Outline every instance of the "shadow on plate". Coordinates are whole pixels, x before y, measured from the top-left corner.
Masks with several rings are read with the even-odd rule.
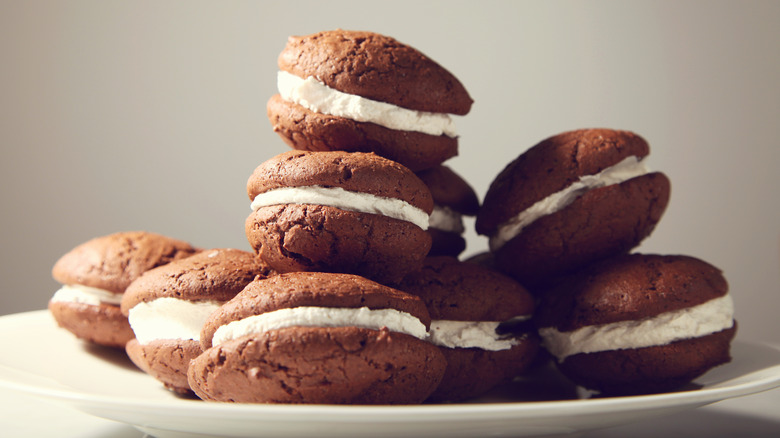
[[[116,366],[131,370],[142,372],[128,357],[124,349],[113,348],[90,343],[88,342],[82,342],[82,346],[83,350],[92,356]]]
[[[496,388],[475,400],[466,401],[466,403],[490,403],[513,402],[534,402],[568,400],[579,400],[578,387],[557,371],[554,364],[546,360],[540,360],[530,369],[528,373]]]

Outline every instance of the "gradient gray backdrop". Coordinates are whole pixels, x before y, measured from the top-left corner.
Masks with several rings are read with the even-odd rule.
[[[723,269],[731,285],[740,324],[739,338],[780,341],[777,311],[780,306],[780,203],[778,199],[780,151],[780,1],[544,1],[239,2],[235,1],[0,1],[0,127],[2,200],[0,284],[0,314],[44,308],[57,286],[49,272],[58,257],[88,238],[125,230],[149,230],[188,240],[199,246],[248,248],[242,225],[250,210],[244,182],[256,165],[288,148],[271,130],[265,114],[265,102],[275,91],[276,59],[288,36],[336,28],[374,31],[390,35],[423,51],[458,76],[476,101],[470,114],[456,120],[460,133],[460,156],[447,162],[483,195],[493,177],[518,154],[547,136],[587,126],[630,129],[644,136],[651,144],[650,168],[665,172],[672,180],[672,198],[665,216],[641,251],[695,255]],[[470,220],[467,255],[486,249]]]

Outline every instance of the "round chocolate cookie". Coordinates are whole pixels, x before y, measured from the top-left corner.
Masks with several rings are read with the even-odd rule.
[[[202,353],[199,340],[202,327],[207,317],[225,302],[232,298],[253,280],[271,275],[272,271],[253,253],[234,249],[210,249],[185,259],[178,260],[146,272],[128,287],[122,299],[121,308],[135,334],[135,338],[127,343],[126,350],[131,360],[140,368],[163,383],[166,388],[178,393],[188,393],[187,370],[190,361]]]
[[[190,386],[203,400],[257,403],[394,404],[420,403],[439,385],[446,363],[438,348],[424,340],[430,323],[430,317],[423,302],[418,298],[358,276],[347,274],[296,272],[283,274],[250,283],[245,289],[211,316],[204,327],[200,337],[204,353],[192,361],[188,373]]]
[[[689,256],[629,254],[598,262],[571,276],[543,296],[539,302],[535,318],[544,347],[557,359],[558,368],[575,383],[607,395],[619,395],[661,392],[680,388],[713,367],[730,361],[730,344],[737,328],[733,318],[733,303],[728,291],[728,285],[720,270],[701,260]]]
[[[79,338],[100,345],[122,348],[134,335],[119,306],[123,294],[130,283],[148,270],[195,254],[198,250],[186,242],[149,232],[136,231],[116,233],[92,239],[79,245],[61,257],[52,268],[52,277],[63,285],[49,301],[48,308],[60,327],[67,329]]]
[[[432,245],[428,256],[437,256],[441,255],[458,256],[466,247],[466,242],[463,236],[465,229],[463,222],[463,216],[475,216],[479,210],[479,199],[473,188],[459,175],[446,166],[441,165],[423,171],[417,172],[417,176],[427,185],[433,198],[434,206],[429,222],[428,232],[432,238]]]
[[[373,154],[362,153],[289,151],[276,156],[257,167],[248,180],[247,189],[253,211],[246,220],[246,233],[249,243],[266,263],[279,272],[316,271],[351,273],[364,276],[383,283],[398,281],[408,272],[418,268],[430,249],[431,239],[426,230],[433,204],[429,190],[411,171],[399,164]]]
[[[466,115],[473,101],[463,86],[451,73],[417,50],[389,37],[369,32],[335,30],[290,38],[278,58],[279,73],[278,82],[279,93],[269,100],[267,110],[273,128],[292,148],[311,151],[340,150],[355,152],[373,152],[402,164],[415,171],[434,166],[457,154],[458,143],[453,124],[448,114]]]
[[[528,369],[536,355],[539,343],[530,320],[534,310],[534,301],[529,292],[513,279],[496,271],[474,263],[461,262],[451,257],[429,257],[421,270],[411,273],[397,287],[404,291],[420,297],[426,304],[432,319],[430,334],[430,341],[438,346],[447,360],[447,367],[442,381],[427,401],[458,401],[476,397],[522,374]]]
[[[668,203],[670,188],[669,178],[659,172],[648,172],[641,160],[650,152],[647,142],[635,133],[603,129],[587,129],[563,133],[545,140],[530,148],[507,166],[490,185],[475,223],[477,232],[490,237],[490,248],[500,269],[518,280],[533,291],[547,286],[558,277],[600,259],[628,252],[650,234],[663,214]]]

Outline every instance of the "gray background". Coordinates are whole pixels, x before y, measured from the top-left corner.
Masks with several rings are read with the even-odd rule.
[[[698,256],[723,269],[730,282],[740,324],[740,339],[780,341],[776,312],[780,305],[780,208],[777,165],[780,160],[780,1],[576,1],[514,2],[396,1],[388,2],[18,1],[1,0],[0,5],[0,124],[2,207],[0,282],[0,314],[44,308],[57,286],[49,272],[58,257],[88,238],[125,230],[149,230],[188,240],[199,246],[248,248],[242,225],[250,210],[244,182],[256,165],[288,148],[271,130],[265,114],[265,102],[275,91],[276,58],[289,36],[336,28],[377,31],[416,47],[453,72],[476,100],[471,113],[456,120],[460,135],[460,156],[447,162],[483,196],[492,178],[510,161],[536,142],[563,131],[587,127],[627,128],[644,136],[651,144],[650,168],[665,172],[672,181],[672,198],[665,216],[640,251]],[[469,220],[467,256],[487,248]]]

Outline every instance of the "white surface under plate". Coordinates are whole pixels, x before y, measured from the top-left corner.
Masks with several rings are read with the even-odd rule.
[[[689,409],[729,398],[751,394],[780,386],[780,350],[763,344],[735,342],[732,348],[733,361],[706,374],[683,391],[647,396],[577,399],[572,387],[548,370],[542,369],[529,379],[510,384],[490,396],[471,403],[439,405],[396,406],[266,405],[207,403],[196,400],[179,398],[164,389],[157,381],[137,370],[121,351],[90,346],[57,327],[46,310],[0,317],[0,385],[47,399],[62,402],[93,415],[130,424],[142,431],[158,437],[211,436],[236,437],[352,437],[369,435],[374,438],[407,436],[424,437],[511,436],[536,436],[560,434],[612,426]]]

